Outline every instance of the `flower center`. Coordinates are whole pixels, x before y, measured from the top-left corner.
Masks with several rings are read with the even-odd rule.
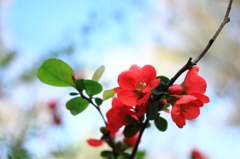
[[[146,84],[141,80],[139,81],[135,84],[135,88],[136,92],[141,93],[142,93],[142,92],[146,86]]]
[[[185,113],[188,109],[190,106],[187,104],[182,104],[179,106],[181,106],[180,110],[182,110],[180,111]]]

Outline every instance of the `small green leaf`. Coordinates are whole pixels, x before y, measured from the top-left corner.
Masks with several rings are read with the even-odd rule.
[[[138,130],[139,130],[135,125],[131,124],[127,125],[126,125],[124,129],[124,136],[128,138],[132,137],[137,134]]]
[[[66,103],[66,107],[69,111],[70,109],[70,111],[72,115],[76,115],[80,113],[86,109],[89,103],[87,100],[80,97],[76,97],[70,100]]]
[[[111,151],[102,151],[101,154],[102,157],[109,157],[113,156],[113,152]]]
[[[95,102],[99,107],[102,103],[104,101],[100,98],[95,98]]]
[[[146,154],[144,151],[137,151],[136,155],[136,159],[144,159],[144,158]]]
[[[100,79],[102,75],[105,70],[105,66],[102,66],[98,68],[95,72],[92,78],[92,80],[96,81],[100,81],[98,80]]]
[[[156,88],[155,87],[152,91],[152,94],[155,95],[159,95],[164,93],[164,92]]]
[[[149,128],[151,125],[151,123],[148,123],[146,127],[147,128]]]
[[[105,129],[107,128],[103,127],[100,127],[100,132],[103,134],[109,134],[109,131]]]
[[[157,101],[154,101],[150,102],[150,103],[148,107],[147,114],[146,112],[147,119],[152,120],[153,120],[157,117],[158,113],[158,102]]]
[[[159,130],[164,132],[167,128],[168,124],[166,120],[166,119],[163,118],[159,116],[154,120],[155,125],[157,128]]]
[[[79,93],[73,92],[71,92],[70,95],[72,96],[79,95]]]
[[[37,75],[40,81],[41,81],[46,84],[54,86],[64,87],[68,87],[71,86],[75,87],[75,84],[72,78],[73,75],[74,77],[74,72],[70,66],[61,60],[57,59],[49,59],[45,61],[38,70]]]
[[[98,94],[102,91],[102,85],[96,81],[90,80],[84,80],[83,82],[86,93],[90,96],[92,96]]]
[[[127,117],[127,123],[130,124],[138,124],[139,123],[136,119],[129,115]]]
[[[84,86],[83,81],[86,79],[78,79],[76,82],[76,89],[80,92],[82,92],[84,90]]]
[[[162,82],[163,81],[166,85],[170,80],[168,77],[164,76],[157,76],[157,80],[158,79],[160,78]]]
[[[99,139],[104,140],[109,139],[109,134],[103,134],[101,138]]]
[[[130,156],[130,154],[126,152],[121,152],[119,156],[117,156],[117,159],[128,159]]]
[[[103,93],[103,100],[104,100],[108,99],[112,97],[117,93],[112,89],[108,90],[105,90]]]

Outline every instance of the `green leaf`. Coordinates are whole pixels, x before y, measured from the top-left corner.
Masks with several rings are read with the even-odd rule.
[[[127,117],[127,123],[130,124],[138,124],[139,123],[138,120],[137,120],[131,116],[129,114]]]
[[[149,128],[151,125],[151,123],[148,123],[146,127],[147,128]]]
[[[109,139],[109,134],[103,134],[101,138],[99,139],[104,140]]]
[[[126,125],[124,129],[124,136],[128,138],[132,137],[137,134],[138,130],[139,130],[135,125],[131,124],[127,125]]]
[[[100,132],[103,134],[109,134],[109,131],[105,129],[107,128],[103,127],[100,127]]]
[[[108,99],[112,97],[117,93],[112,89],[108,90],[105,90],[103,93],[103,100],[104,100]]]
[[[82,92],[84,90],[84,86],[83,81],[86,79],[78,79],[76,82],[76,89],[80,92]]]
[[[89,103],[87,100],[80,97],[76,97],[70,100],[66,103],[66,107],[69,111],[70,109],[70,111],[72,115],[76,115],[80,113],[86,109]]]
[[[158,113],[158,102],[157,101],[154,101],[150,102],[150,103],[148,107],[147,114],[146,112],[147,119],[152,120],[153,120],[157,117]]]
[[[79,95],[79,93],[73,92],[71,92],[70,95],[72,96]]]
[[[98,80],[100,79],[102,75],[105,70],[105,66],[102,66],[98,68],[95,72],[92,78],[92,80],[96,81],[100,81]]]
[[[98,94],[102,91],[102,85],[96,81],[90,80],[84,80],[83,82],[86,93],[90,96],[92,96]]]
[[[144,151],[137,151],[136,155],[136,159],[144,159],[144,158],[146,154]]]
[[[163,132],[167,129],[168,124],[166,120],[166,119],[163,118],[159,116],[154,120],[155,125],[157,128],[159,130]]]
[[[130,156],[130,154],[126,152],[121,152],[119,156],[117,156],[117,159],[128,159]]]
[[[99,107],[102,103],[104,101],[100,98],[95,98],[95,102]]]
[[[154,95],[158,95],[163,94],[165,93],[157,88],[154,88],[152,91],[153,96]]]
[[[74,77],[74,72],[70,66],[61,60],[57,59],[48,59],[42,64],[38,70],[37,75],[40,81],[41,81],[46,84],[54,86],[64,87],[68,87],[71,86],[75,87],[75,84],[72,78],[73,75]]]
[[[164,76],[157,76],[157,80],[158,79],[160,78],[162,82],[163,81],[166,85],[170,80],[168,77]]]
[[[102,151],[101,154],[102,157],[109,157],[113,156],[113,152],[111,151]]]

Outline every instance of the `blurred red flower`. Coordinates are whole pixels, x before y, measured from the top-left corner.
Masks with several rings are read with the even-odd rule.
[[[191,153],[191,159],[205,159],[205,157],[202,153],[195,149],[193,149]]]
[[[90,139],[88,139],[87,142],[89,145],[95,147],[103,145],[104,141],[104,140]]]
[[[108,120],[106,128],[108,131],[115,132],[124,125],[126,124],[127,120],[127,114],[124,109],[125,106],[118,98],[114,97],[112,101],[112,107],[106,114],[106,116]]]

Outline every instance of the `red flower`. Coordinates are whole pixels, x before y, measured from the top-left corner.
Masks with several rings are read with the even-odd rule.
[[[175,102],[175,103],[171,111],[171,116],[173,120],[179,128],[184,128],[182,127],[186,124],[185,120],[191,120],[197,118],[200,113],[200,108],[198,107],[202,106],[202,103],[195,97],[191,95],[187,95],[185,96],[184,96]]]
[[[183,92],[178,91],[180,90],[178,86],[176,85],[172,85],[174,86],[170,89],[173,92],[181,93],[181,95],[171,95],[173,96],[181,98],[175,102],[172,109],[171,114],[171,116],[173,120],[179,128],[182,128],[186,123],[185,119],[186,120],[191,120],[197,118],[200,113],[200,108],[198,107],[202,107],[204,104],[209,102],[209,98],[208,97],[204,95],[207,86],[206,82],[203,78],[198,75],[199,68],[198,67],[194,67],[190,70],[189,70],[182,84],[181,83],[182,91]]]
[[[57,102],[55,101],[50,102],[48,105],[49,110],[50,108],[50,112],[52,116],[54,124],[59,125],[63,124],[62,123],[62,121],[60,113],[58,111]]]
[[[104,141],[104,140],[90,139],[88,139],[87,142],[89,145],[95,147],[103,145]]]
[[[199,69],[200,68],[196,66],[189,70],[182,84],[181,85],[184,91],[188,94],[192,95],[196,97],[203,103],[208,103],[210,101],[208,97],[203,94],[206,92],[207,84],[205,80],[206,79],[204,79],[198,75]]]
[[[138,132],[137,134],[130,138],[124,137],[124,141],[128,146],[133,147],[134,147],[137,141],[139,134]]]
[[[129,118],[127,117],[131,116],[131,118],[134,118],[138,123],[139,121],[140,120],[136,117],[143,115],[146,111],[147,104],[143,105],[131,107],[124,105],[118,98],[114,97],[112,101],[112,107],[106,114],[106,116],[108,120],[106,128],[109,131],[113,134],[117,132],[122,126],[127,124]]]
[[[132,65],[129,70],[123,72],[119,75],[118,79],[118,83],[120,87],[118,87],[114,89],[118,96],[119,100],[123,103],[128,106],[134,106],[139,105],[144,103],[150,98],[152,89],[158,86],[160,82],[160,79],[156,79],[156,71],[154,67],[150,65],[145,65],[144,67],[140,68],[140,67],[136,65]]]
[[[198,150],[194,149],[193,151],[192,149],[191,155],[191,159],[205,159],[204,155],[200,152]]]
[[[124,109],[125,106],[118,98],[114,97],[112,101],[112,107],[106,114],[106,118],[107,116],[108,122],[106,128],[108,131],[115,132],[124,125],[125,125],[127,121],[126,116],[127,118],[127,114]]]

